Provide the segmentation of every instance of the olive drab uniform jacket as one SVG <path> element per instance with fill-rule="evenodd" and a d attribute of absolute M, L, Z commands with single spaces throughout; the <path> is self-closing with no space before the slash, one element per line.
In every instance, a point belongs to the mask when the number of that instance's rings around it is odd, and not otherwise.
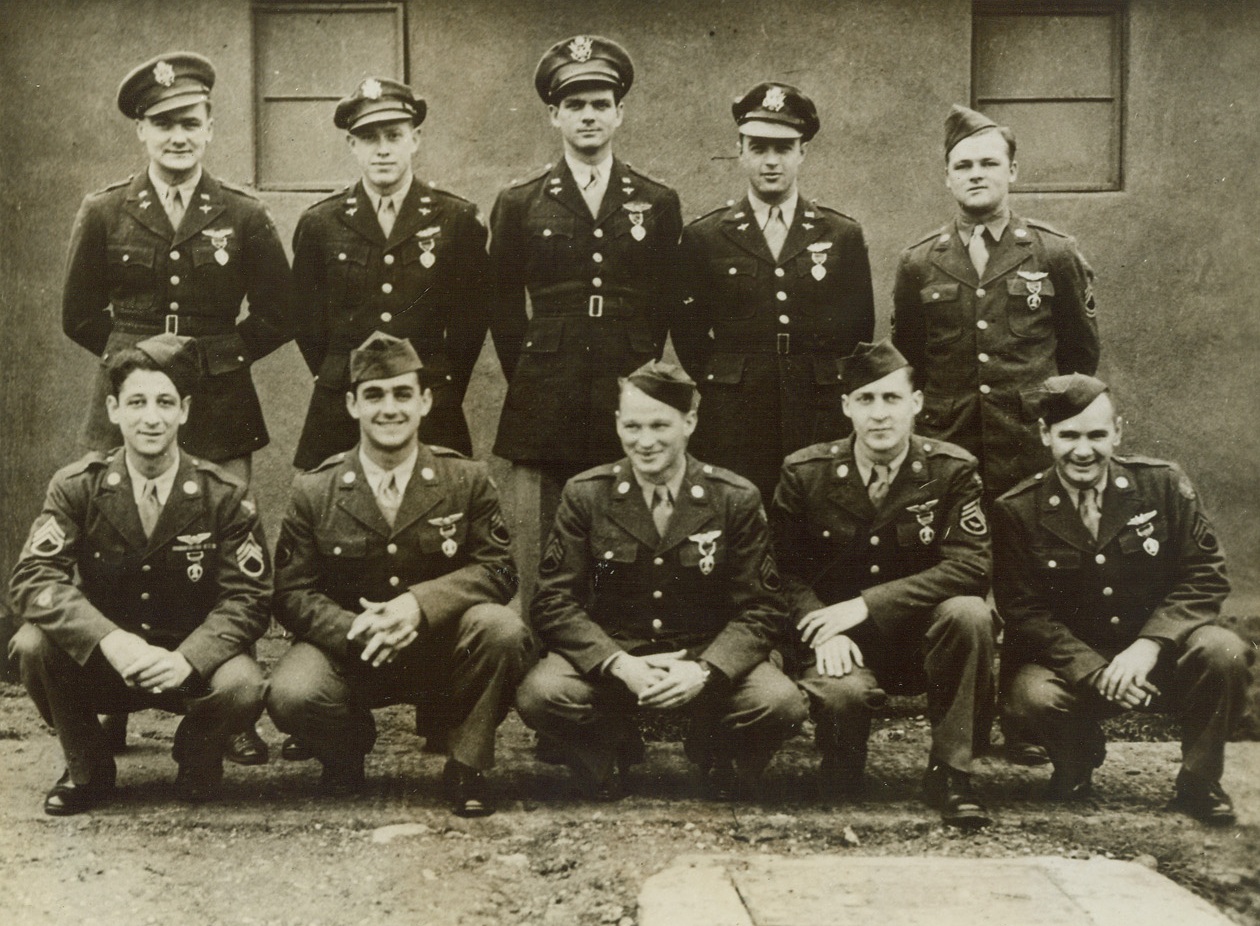
<path fill-rule="evenodd" d="M 108 455 L 92 453 L 54 474 L 43 505 L 13 571 L 10 594 L 19 613 L 80 664 L 85 664 L 103 637 L 120 628 L 164 648 L 179 651 L 203 680 L 227 660 L 243 653 L 264 633 L 270 620 L 271 564 L 255 506 L 244 483 L 215 465 L 181 454 L 174 486 L 149 539 L 145 537 L 122 449 Z"/>
<path fill-rule="evenodd" d="M 1113 457 L 1102 499 L 1098 539 L 1092 538 L 1053 468 L 1028 478 L 999 498 L 993 509 L 995 553 L 995 600 L 1007 626 L 1006 650 L 1022 663 L 1032 661 L 1053 670 L 1073 684 L 1086 678 L 1141 636 L 1179 647 L 1195 629 L 1216 620 L 1229 589 L 1222 549 L 1192 484 L 1175 464 L 1137 456 Z"/>
<path fill-rule="evenodd" d="M 515 593 L 518 578 L 509 551 L 509 535 L 485 463 L 471 461 L 453 450 L 422 445 L 393 526 L 383 516 L 364 473 L 357 448 L 332 457 L 313 470 L 296 477 L 277 548 L 276 617 L 298 640 L 312 643 L 334 657 L 349 658 L 347 635 L 355 616 L 363 611 L 360 599 L 383 603 L 409 590 L 421 605 L 422 632 L 448 627 L 474 605 L 485 602 L 505 605 Z"/>
<path fill-rule="evenodd" d="M 670 332 L 680 361 L 699 385 L 704 411 L 692 443 L 698 455 L 751 479 L 769 503 L 785 455 L 813 443 L 847 433 L 851 427 L 841 408 L 840 363 L 860 341 L 871 341 L 874 328 L 873 294 L 867 250 L 860 224 L 842 213 L 800 198 L 778 260 L 773 259 L 747 198 L 695 220 L 684 229 L 680 250 L 681 276 Z M 756 430 L 757 440 L 749 440 L 749 428 Z"/>
<path fill-rule="evenodd" d="M 990 531 L 980 503 L 982 488 L 975 457 L 956 445 L 912 435 L 907 455 L 878 510 L 873 506 L 855 460 L 852 437 L 808 447 L 786 458 L 771 510 L 775 544 L 793 624 L 810 611 L 861 596 L 869 609 L 869 619 L 849 633 L 861 646 L 907 647 L 907 640 L 922 636 L 933 608 L 952 597 L 987 595 L 991 568 Z"/>
<path fill-rule="evenodd" d="M 474 203 L 416 180 L 412 182 L 387 240 L 361 181 L 310 207 L 299 219 L 294 238 L 295 322 L 299 349 L 316 380 L 294 463 L 300 469 L 312 469 L 329 456 L 353 447 L 359 439 L 358 425 L 346 412 L 345 395 L 349 388 L 349 353 L 376 330 L 410 340 L 425 366 L 423 380 L 433 391 L 434 405 L 421 424 L 421 440 L 471 454 L 471 437 L 461 406 L 487 331 L 488 286 L 487 232 Z"/>
<path fill-rule="evenodd" d="M 703 658 L 730 679 L 737 681 L 767 657 L 786 617 L 779 594 L 780 583 L 757 490 L 743 477 L 688 457 L 686 473 L 664 537 L 659 535 L 628 460 L 591 469 L 571 479 L 564 488 L 555 525 L 541 561 L 539 582 L 529 615 L 544 648 L 559 653 L 583 673 L 593 672 L 615 652 L 647 653 L 687 649 L 692 658 Z"/>
<path fill-rule="evenodd" d="M 1012 215 L 1000 241 L 992 247 L 983 278 L 979 278 L 953 222 L 902 252 L 894 287 L 893 343 L 916 369 L 916 381 L 924 393 L 924 407 L 915 427 L 922 436 L 957 443 L 980 458 L 987 499 L 992 499 L 1051 461 L 1040 439 L 1035 406 L 1022 398 L 1051 376 L 1076 372 L 1094 374 L 1100 353 L 1091 271 L 1072 238 L 1039 221 Z"/>
<path fill-rule="evenodd" d="M 181 447 L 195 455 L 220 462 L 264 448 L 269 439 L 249 366 L 291 339 L 291 282 L 288 262 L 268 210 L 252 193 L 203 173 L 178 229 L 173 229 L 147 171 L 86 197 L 77 215 L 70 244 L 62 307 L 63 328 L 67 336 L 106 362 L 118 350 L 165 331 L 195 338 L 201 376 L 191 390 L 192 410 L 180 433 Z M 104 400 L 111 390 L 102 364 L 85 424 L 84 439 L 91 449 L 105 451 L 122 444 L 120 434 L 107 418 Z M 248 299 L 248 316 L 237 322 L 244 299 Z"/>
<path fill-rule="evenodd" d="M 621 454 L 613 423 L 618 395 L 617 379 L 661 354 L 666 331 L 665 305 L 672 287 L 681 222 L 679 198 L 673 190 L 614 158 L 608 184 L 597 218 L 593 217 L 563 157 L 556 165 L 501 192 L 491 214 L 490 255 L 494 282 L 491 329 L 508 388 L 493 452 L 515 462 L 568 462 L 583 468 Z"/>

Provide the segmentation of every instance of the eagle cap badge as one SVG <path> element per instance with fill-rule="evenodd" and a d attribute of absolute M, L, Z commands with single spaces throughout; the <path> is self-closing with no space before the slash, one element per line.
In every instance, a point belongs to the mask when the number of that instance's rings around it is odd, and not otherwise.
<path fill-rule="evenodd" d="M 164 60 L 159 62 L 154 66 L 153 74 L 155 81 L 162 86 L 169 87 L 173 85 L 175 78 L 175 73 L 173 68 L 169 62 Z"/>
<path fill-rule="evenodd" d="M 763 107 L 767 110 L 774 112 L 782 110 L 786 102 L 785 93 L 783 88 L 775 86 L 768 89 L 763 102 Z"/>
<path fill-rule="evenodd" d="M 592 54 L 592 40 L 590 36 L 581 35 L 574 38 L 567 47 L 570 54 L 573 60 L 580 63 L 589 60 Z"/>
<path fill-rule="evenodd" d="M 382 93 L 382 86 L 378 79 L 372 78 L 368 78 L 363 83 L 361 89 L 363 96 L 368 99 L 375 100 L 380 100 Z"/>

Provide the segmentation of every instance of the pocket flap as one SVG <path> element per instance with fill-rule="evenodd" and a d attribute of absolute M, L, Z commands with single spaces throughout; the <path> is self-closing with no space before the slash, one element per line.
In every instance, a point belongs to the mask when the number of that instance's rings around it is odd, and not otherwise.
<path fill-rule="evenodd" d="M 618 535 L 616 536 L 597 536 L 593 538 L 592 551 L 596 562 L 607 562 L 632 563 L 637 559 L 638 545 L 631 539 Z"/>
<path fill-rule="evenodd" d="M 744 355 L 736 354 L 717 354 L 711 358 L 705 378 L 708 383 L 738 385 L 742 380 L 747 359 Z"/>
<path fill-rule="evenodd" d="M 316 546 L 321 555 L 334 559 L 362 559 L 366 554 L 367 541 L 365 537 L 347 537 L 343 534 L 337 534 L 326 531 L 317 531 L 315 536 Z"/>
<path fill-rule="evenodd" d="M 546 216 L 528 220 L 527 231 L 530 236 L 548 239 L 555 237 L 571 238 L 575 237 L 575 219 L 570 215 L 564 216 Z"/>
<path fill-rule="evenodd" d="M 838 357 L 820 356 L 815 359 L 814 368 L 815 385 L 822 386 L 834 386 L 842 381 L 841 361 Z"/>
<path fill-rule="evenodd" d="M 1041 567 L 1049 572 L 1057 572 L 1077 570 L 1081 567 L 1081 552 L 1074 550 L 1053 549 L 1047 550 L 1043 549 L 1034 552 Z"/>
<path fill-rule="evenodd" d="M 1008 294 L 1012 296 L 1024 297 L 1034 293 L 1043 296 L 1051 296 L 1055 293 L 1052 280 L 1048 277 L 1035 281 L 1031 281 L 1017 275 L 1007 279 L 1007 286 Z"/>
<path fill-rule="evenodd" d="M 757 260 L 750 257 L 733 256 L 711 260 L 711 269 L 714 274 L 720 276 L 755 276 L 757 271 Z"/>
<path fill-rule="evenodd" d="M 138 244 L 121 243 L 123 244 L 110 244 L 107 248 L 107 257 L 110 264 L 135 265 L 147 268 L 152 268 L 154 264 L 155 248 Z"/>
<path fill-rule="evenodd" d="M 949 302 L 957 300 L 960 288 L 958 283 L 939 283 L 923 287 L 921 291 L 921 301 L 925 304 L 937 302 Z"/>
<path fill-rule="evenodd" d="M 553 353 L 559 350 L 563 336 L 564 320 L 560 318 L 540 318 L 536 317 L 530 321 L 522 348 L 524 353 Z"/>
<path fill-rule="evenodd" d="M 248 366 L 247 354 L 242 339 L 235 334 L 196 339 L 202 361 L 203 371 L 208 375 L 213 376 L 236 371 Z"/>
<path fill-rule="evenodd" d="M 930 425 L 940 425 L 949 420 L 951 416 L 955 400 L 952 396 L 943 394 L 925 393 L 923 406 L 917 418 L 920 422 Z"/>

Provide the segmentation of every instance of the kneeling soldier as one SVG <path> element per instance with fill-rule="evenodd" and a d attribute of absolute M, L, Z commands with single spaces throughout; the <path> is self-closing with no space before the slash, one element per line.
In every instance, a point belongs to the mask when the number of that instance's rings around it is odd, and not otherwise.
<path fill-rule="evenodd" d="M 414 703 L 429 746 L 449 753 L 442 782 L 454 813 L 473 817 L 494 812 L 483 773 L 494 764 L 495 733 L 532 658 L 531 637 L 516 613 L 505 606 L 516 590 L 516 573 L 508 549 L 509 537 L 486 466 L 445 448 L 424 446 L 417 437 L 421 421 L 432 405 L 432 392 L 422 380 L 422 364 L 410 342 L 377 332 L 350 354 L 351 389 L 345 402 L 361 433 L 358 448 L 333 456 L 311 472 L 297 475 L 278 544 L 276 617 L 297 639 L 274 670 L 266 705 L 278 728 L 308 747 L 323 764 L 322 791 L 331 794 L 352 794 L 364 785 L 364 761 L 377 736 L 371 709 L 395 703 Z"/>
<path fill-rule="evenodd" d="M 47 796 L 43 809 L 50 815 L 76 815 L 108 799 L 115 785 L 116 765 L 96 713 L 122 714 L 152 707 L 186 715 L 174 735 L 178 795 L 193 802 L 215 796 L 222 778 L 222 762 L 229 732 L 249 728 L 262 712 L 264 681 L 248 649 L 266 630 L 271 595 L 269 561 L 254 504 L 243 480 L 178 450 L 178 434 L 190 411 L 189 387 L 196 377 L 195 351 L 182 349 L 190 339 L 164 334 L 117 351 L 109 361 L 108 417 L 121 431 L 124 447 L 106 454 L 94 452 L 56 474 L 13 574 L 11 589 L 15 605 L 27 622 L 12 640 L 11 651 L 19 661 L 23 682 L 45 721 L 57 730 L 68 768 Z"/>
<path fill-rule="evenodd" d="M 616 427 L 627 457 L 575 476 L 565 485 L 552 534 L 541 561 L 539 583 L 529 614 L 547 654 L 521 685 L 517 708 L 530 727 L 559 740 L 580 791 L 597 800 L 620 796 L 624 769 L 641 758 L 642 746 L 633 716 L 636 710 L 684 710 L 692 719 L 686 754 L 705 773 L 711 796 L 725 799 L 749 791 L 785 737 L 805 718 L 805 701 L 789 679 L 768 658 L 785 616 L 765 518 L 755 486 L 737 474 L 698 462 L 685 451 L 696 424 L 699 398 L 694 384 L 677 366 L 651 361 L 621 381 Z"/>
<path fill-rule="evenodd" d="M 1132 710 L 1178 711 L 1183 719 L 1182 762 L 1171 807 L 1209 824 L 1228 825 L 1236 820 L 1231 800 L 1220 786 L 1226 740 L 1243 711 L 1252 654 L 1235 634 L 1214 624 L 1229 589 L 1223 554 L 1191 482 L 1174 464 L 1137 456 L 1115 457 L 1122 425 L 1107 386 L 1092 376 L 1073 374 L 1046 379 L 1041 400 L 1041 433 L 1055 466 L 1024 481 L 997 500 L 994 512 L 996 601 L 1008 627 L 1007 658 L 1024 663 L 1015 675 L 1005 710 L 1020 725 L 1042 740 L 1055 767 L 1047 796 L 1052 800 L 1079 800 L 1091 795 L 1093 770 L 1105 759 L 1105 740 L 1098 721 Z"/>
<path fill-rule="evenodd" d="M 957 446 L 912 435 L 914 416 L 922 406 L 922 394 L 913 389 L 911 367 L 888 341 L 860 347 L 845 361 L 843 410 L 855 427 L 852 437 L 802 450 L 786 458 L 771 512 L 788 597 L 803 646 L 801 687 L 808 693 L 817 729 L 823 790 L 837 797 L 853 797 L 862 790 L 872 712 L 893 694 L 927 692 L 932 744 L 924 787 L 928 802 L 939 807 L 944 823 L 965 827 L 987 826 L 991 819 L 969 782 L 978 717 L 990 688 L 994 650 L 993 615 L 985 603 L 990 567 L 988 527 L 980 506 L 982 487 L 975 458 Z"/>

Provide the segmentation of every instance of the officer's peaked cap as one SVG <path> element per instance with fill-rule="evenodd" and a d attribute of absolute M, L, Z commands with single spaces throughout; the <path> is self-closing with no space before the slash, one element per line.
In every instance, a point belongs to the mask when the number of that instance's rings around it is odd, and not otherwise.
<path fill-rule="evenodd" d="M 579 35 L 555 43 L 543 55 L 536 69 L 534 81 L 537 93 L 545 103 L 555 104 L 569 92 L 582 88 L 611 88 L 619 100 L 630 90 L 635 75 L 633 62 L 625 48 L 611 39 L 594 35 Z"/>
<path fill-rule="evenodd" d="M 380 122 L 408 121 L 414 126 L 421 125 L 427 114 L 427 105 L 424 99 L 416 97 L 410 87 L 393 79 L 369 77 L 362 81 L 351 94 L 338 102 L 334 114 L 334 124 L 337 128 L 353 132 L 358 129 Z"/>
<path fill-rule="evenodd" d="M 123 78 L 117 93 L 117 106 L 127 118 L 140 119 L 168 111 L 208 101 L 216 78 L 215 69 L 208 59 L 197 53 L 180 51 L 158 56 L 136 67 Z"/>
<path fill-rule="evenodd" d="M 807 143 L 820 129 L 820 120 L 814 102 L 795 86 L 779 82 L 767 81 L 758 84 L 732 104 L 732 112 L 741 134 L 761 138 L 800 138 Z"/>

